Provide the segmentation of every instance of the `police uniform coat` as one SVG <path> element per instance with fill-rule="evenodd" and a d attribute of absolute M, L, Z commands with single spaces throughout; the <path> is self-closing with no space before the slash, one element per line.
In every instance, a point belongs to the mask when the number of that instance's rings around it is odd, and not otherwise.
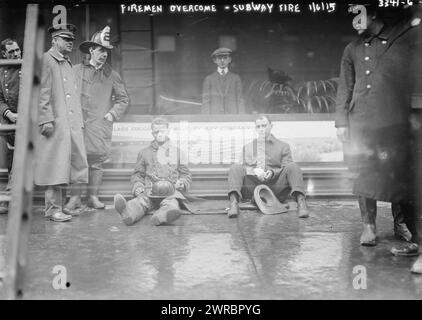
<path fill-rule="evenodd" d="M 409 68 L 409 62 L 412 55 L 416 54 L 414 48 L 416 31 L 420 27 L 415 20 L 401 22 L 392 27 L 384 26 L 377 35 L 363 36 L 352 42 L 345 48 L 341 62 L 341 68 L 337 98 L 335 126 L 349 128 L 349 140 L 344 146 L 345 161 L 358 175 L 354 185 L 354 194 L 382 201 L 394 202 L 406 199 L 409 189 L 409 142 L 410 86 L 409 79 L 412 72 Z"/>
<path fill-rule="evenodd" d="M 0 123 L 11 124 L 10 120 L 5 116 L 6 111 L 10 110 L 11 112 L 16 113 L 18 112 L 18 103 L 20 83 L 21 73 L 21 68 L 16 66 L 8 66 L 0 68 Z M 6 136 L 6 141 L 12 146 L 14 146 L 15 134 L 11 133 Z"/>
<path fill-rule="evenodd" d="M 35 155 L 35 184 L 40 185 L 54 185 L 72 183 L 88 183 L 88 167 L 84 142 L 83 129 L 83 121 L 80 100 L 80 95 L 71 61 L 52 48 L 43 55 L 43 65 L 38 116 L 39 133 L 36 138 Z M 50 122 L 54 122 L 54 133 L 48 138 L 41 135 L 41 125 Z"/>
<path fill-rule="evenodd" d="M 206 77 L 203 83 L 202 100 L 202 114 L 240 114 L 245 113 L 245 108 L 243 98 L 242 85 L 240 77 L 236 74 L 229 71 L 225 76 L 220 75 L 217 71 Z"/>
<path fill-rule="evenodd" d="M 75 71 L 81 91 L 81 101 L 83 116 L 85 123 L 85 145 L 87 154 L 106 156 L 110 153 L 111 146 L 113 122 L 109 121 L 104 118 L 105 114 L 109 113 L 113 115 L 114 120 L 119 120 L 126 110 L 129 103 L 129 97 L 124 84 L 118 73 L 111 68 L 108 64 L 104 64 L 101 68 L 97 70 L 88 62 L 84 62 L 75 66 Z"/>

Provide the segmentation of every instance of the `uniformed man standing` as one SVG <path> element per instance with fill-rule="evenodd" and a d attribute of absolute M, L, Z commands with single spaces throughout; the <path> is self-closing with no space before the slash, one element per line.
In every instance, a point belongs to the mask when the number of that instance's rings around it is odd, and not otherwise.
<path fill-rule="evenodd" d="M 88 183 L 88 166 L 84 141 L 83 130 L 84 126 L 80 101 L 80 93 L 72 64 L 68 56 L 73 48 L 74 34 L 77 28 L 69 23 L 65 25 L 57 25 L 49 28 L 52 38 L 52 48 L 43 55 L 43 65 L 38 116 L 39 134 L 36 138 L 35 153 L 35 185 L 46 186 L 45 197 L 45 215 L 54 221 L 69 221 L 73 216 L 63 213 L 64 197 L 66 193 L 66 185 L 70 183 Z"/>
<path fill-rule="evenodd" d="M 21 65 L 13 65 L 9 66 L 0 67 L 0 113 L 2 120 L 8 124 L 15 124 L 18 118 L 17 108 L 18 108 L 19 89 L 20 85 L 21 69 Z M 0 44 L 1 57 L 4 59 L 21 59 L 21 50 L 16 40 L 15 40 L 9 38 L 2 41 Z M 12 169 L 15 138 L 15 134 L 11 133 L 6 136 L 7 150 L 7 164 L 9 176 L 8 179 L 8 184 L 6 190 L 10 190 L 11 186 Z M 4 202 L 5 203 L 0 203 L 0 213 L 8 213 L 8 204 Z"/>
<path fill-rule="evenodd" d="M 113 123 L 115 120 L 119 120 L 126 110 L 129 103 L 129 98 L 124 83 L 119 75 L 106 61 L 110 51 L 113 47 L 110 43 L 110 27 L 106 26 L 103 30 L 95 33 L 90 41 L 86 41 L 80 44 L 79 48 L 82 52 L 90 55 L 90 60 L 82 63 L 75 66 L 75 70 L 81 89 L 81 101 L 85 124 L 85 143 L 89 167 L 88 206 L 98 209 L 102 209 L 106 206 L 98 200 L 98 191 L 102 182 L 103 172 L 102 164 L 107 160 L 111 150 L 111 143 Z M 76 212 L 81 205 L 81 187 L 76 185 L 72 187 L 72 195 L 65 207 L 65 212 L 71 213 Z"/>
<path fill-rule="evenodd" d="M 420 19 L 410 19 L 404 9 L 389 10 L 367 6 L 367 29 L 359 31 L 361 36 L 345 48 L 341 63 L 341 71 L 337 96 L 336 119 L 337 134 L 344 143 L 345 162 L 358 174 L 354 184 L 353 193 L 357 195 L 363 223 L 363 232 L 360 239 L 361 245 L 372 246 L 376 245 L 376 228 L 377 200 L 391 202 L 394 221 L 394 233 L 398 238 L 408 242 L 412 241 L 412 235 L 406 223 L 406 216 L 411 214 L 410 204 L 412 199 L 409 147 L 409 117 L 410 111 L 409 80 L 411 72 L 408 68 L 412 46 L 417 29 L 420 28 Z"/>

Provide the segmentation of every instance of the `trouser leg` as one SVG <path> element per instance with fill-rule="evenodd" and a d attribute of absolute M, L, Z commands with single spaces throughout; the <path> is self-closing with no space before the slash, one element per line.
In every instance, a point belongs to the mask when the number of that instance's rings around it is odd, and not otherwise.
<path fill-rule="evenodd" d="M 134 224 L 142 218 L 148 211 L 152 209 L 152 204 L 150 200 L 147 196 L 143 194 L 127 202 L 124 197 L 120 194 L 116 194 L 114 198 L 114 205 L 116 210 L 121 216 L 122 220 L 125 224 L 129 226 Z"/>
<path fill-rule="evenodd" d="M 358 197 L 360 212 L 361 210 L 361 214 L 363 225 L 363 231 L 360 240 L 361 245 L 372 246 L 376 245 L 376 221 L 377 207 L 376 200 L 368 198 L 361 196 Z"/>
<path fill-rule="evenodd" d="M 102 209 L 105 208 L 105 204 L 99 201 L 98 195 L 99 189 L 102 183 L 103 175 L 103 168 L 102 166 L 105 160 L 106 160 L 104 156 L 88 155 L 89 175 L 89 180 L 87 192 L 88 192 L 88 206 L 98 209 Z"/>
<path fill-rule="evenodd" d="M 180 217 L 182 213 L 180 209 L 180 205 L 177 199 L 173 198 L 165 198 L 160 204 L 158 209 L 156 210 L 151 218 L 151 223 L 156 226 L 164 224 L 170 224 L 176 220 Z"/>
<path fill-rule="evenodd" d="M 57 212 L 62 212 L 63 206 L 63 192 L 66 190 L 64 185 L 51 185 L 53 186 L 48 186 L 45 191 L 45 216 L 48 217 L 52 215 Z"/>

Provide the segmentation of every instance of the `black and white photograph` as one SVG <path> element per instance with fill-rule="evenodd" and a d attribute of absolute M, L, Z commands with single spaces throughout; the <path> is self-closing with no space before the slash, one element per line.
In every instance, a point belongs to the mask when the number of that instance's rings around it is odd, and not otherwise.
<path fill-rule="evenodd" d="M 422 181 L 422 0 L 340 1 L 158 1 L 91 1 L 87 0 L 23 2 L 0 0 L 0 300 L 163 300 L 150 319 L 246 316 L 262 316 L 265 306 L 258 301 L 281 300 L 422 300 Z M 180 303 L 200 300 L 201 306 Z"/>

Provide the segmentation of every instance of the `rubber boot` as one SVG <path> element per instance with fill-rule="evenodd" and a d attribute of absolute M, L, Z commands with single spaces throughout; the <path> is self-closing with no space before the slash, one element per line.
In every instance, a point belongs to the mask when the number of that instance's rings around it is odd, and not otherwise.
<path fill-rule="evenodd" d="M 177 199 L 165 199 L 160 203 L 160 208 L 156 210 L 151 218 L 151 224 L 156 226 L 164 224 L 169 224 L 177 220 L 182 214 Z"/>
<path fill-rule="evenodd" d="M 102 182 L 103 172 L 102 170 L 94 169 L 90 168 L 89 173 L 88 195 L 88 199 L 87 204 L 90 207 L 97 209 L 103 209 L 105 208 L 105 204 L 101 202 L 98 198 L 98 192 Z"/>
<path fill-rule="evenodd" d="M 238 192 L 231 192 L 229 195 L 230 207 L 228 211 L 228 217 L 230 218 L 234 218 L 238 217 L 240 213 L 239 204 L 239 195 L 236 193 Z"/>
<path fill-rule="evenodd" d="M 81 185 L 71 185 L 70 190 L 71 196 L 69 200 L 65 205 L 63 209 L 63 212 L 67 214 L 74 215 L 79 215 L 79 210 L 82 206 L 81 197 L 81 191 L 82 193 Z"/>
<path fill-rule="evenodd" d="M 141 200 L 137 198 L 133 199 L 128 202 L 125 199 L 122 194 L 116 194 L 114 197 L 114 206 L 116 210 L 120 215 L 124 224 L 128 226 L 132 225 L 141 219 L 146 213 L 146 209 Z"/>
<path fill-rule="evenodd" d="M 394 234 L 396 238 L 409 242 L 410 242 L 412 238 L 412 234 L 409 230 L 405 222 L 405 216 L 404 207 L 399 203 L 392 203 L 391 207 L 392 209 L 392 213 L 394 221 Z"/>
<path fill-rule="evenodd" d="M 298 217 L 301 218 L 305 218 L 309 217 L 309 215 L 306 200 L 305 195 L 299 192 L 297 192 L 297 196 L 296 199 L 298 207 Z"/>
<path fill-rule="evenodd" d="M 360 240 L 361 245 L 366 246 L 376 246 L 376 217 L 377 211 L 376 200 L 359 196 L 358 200 L 363 224 L 363 231 Z"/>

